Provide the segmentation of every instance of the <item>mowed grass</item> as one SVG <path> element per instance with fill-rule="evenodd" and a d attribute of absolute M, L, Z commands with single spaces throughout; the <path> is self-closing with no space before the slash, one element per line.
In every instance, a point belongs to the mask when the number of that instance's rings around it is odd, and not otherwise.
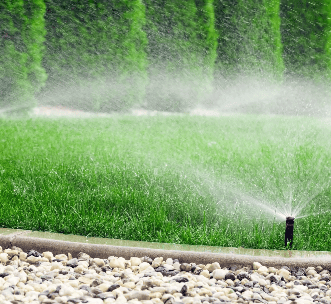
<path fill-rule="evenodd" d="M 150 117 L 121 116 L 110 118 L 69 119 L 65 118 L 51 119 L 44 118 L 13 120 L 0 119 L 0 227 L 54 232 L 87 236 L 152 242 L 266 249 L 284 249 L 285 221 L 277 221 L 271 213 L 265 212 L 261 206 L 269 206 L 273 208 L 304 206 L 299 215 L 311 215 L 295 221 L 293 250 L 318 250 L 331 251 L 331 204 L 330 171 L 331 167 L 330 130 L 322 127 L 318 120 L 311 118 L 242 115 L 225 117 L 160 116 Z"/>

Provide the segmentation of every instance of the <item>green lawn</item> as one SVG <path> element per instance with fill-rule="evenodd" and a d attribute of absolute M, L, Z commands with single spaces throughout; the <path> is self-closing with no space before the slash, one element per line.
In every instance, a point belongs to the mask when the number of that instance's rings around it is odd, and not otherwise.
<path fill-rule="evenodd" d="M 331 130 L 322 127 L 317 119 L 270 116 L 241 115 L 229 117 L 216 117 L 164 116 L 148 117 L 120 116 L 112 118 L 66 119 L 50 119 L 44 118 L 12 120 L 0 119 L 0 226 L 4 227 L 130 240 L 168 243 L 274 249 L 284 249 L 285 220 L 275 220 L 273 213 L 264 212 L 262 206 L 290 207 L 305 206 L 297 216 L 311 214 L 307 217 L 295 220 L 293 250 L 322 250 L 331 251 L 331 190 L 330 186 L 331 152 L 330 146 Z"/>

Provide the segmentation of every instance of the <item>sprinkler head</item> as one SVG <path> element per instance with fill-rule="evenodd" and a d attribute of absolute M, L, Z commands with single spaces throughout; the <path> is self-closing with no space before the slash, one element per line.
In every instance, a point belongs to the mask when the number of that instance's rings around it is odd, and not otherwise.
<path fill-rule="evenodd" d="M 294 217 L 286 217 L 286 223 L 285 240 L 285 248 L 287 245 L 289 241 L 290 247 L 291 248 L 292 248 L 293 238 L 294 218 L 295 219 Z"/>

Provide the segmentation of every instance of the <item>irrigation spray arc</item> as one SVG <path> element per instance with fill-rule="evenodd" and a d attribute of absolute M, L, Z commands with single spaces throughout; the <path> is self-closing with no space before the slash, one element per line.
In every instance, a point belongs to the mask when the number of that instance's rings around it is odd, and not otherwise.
<path fill-rule="evenodd" d="M 188 163 L 180 172 L 185 172 L 185 176 L 189 176 L 195 190 L 201 196 L 211 195 L 213 201 L 216 205 L 216 213 L 217 217 L 244 218 L 247 225 L 246 229 L 250 229 L 252 223 L 250 219 L 257 219 L 259 224 L 263 218 L 270 222 L 271 217 L 278 224 L 286 222 L 286 226 L 284 238 L 284 248 L 293 248 L 294 225 L 295 219 L 305 218 L 314 215 L 327 212 L 321 210 L 317 213 L 304 212 L 305 207 L 312 204 L 315 198 L 323 192 L 327 188 L 328 184 L 316 185 L 317 190 L 308 188 L 309 192 L 299 191 L 301 188 L 291 188 L 287 191 L 283 190 L 283 197 L 274 196 L 270 201 L 267 195 L 261 191 L 248 192 L 244 187 L 245 185 L 240 180 L 225 174 L 219 177 L 216 172 L 207 169 L 196 165 L 192 168 L 192 164 Z M 184 163 L 174 166 L 171 160 L 167 162 L 168 169 L 170 166 L 175 171 L 184 166 Z M 257 209 L 260 210 L 260 215 L 264 214 L 269 216 L 259 218 L 256 213 Z M 237 213 L 237 211 L 244 211 L 244 214 Z M 297 193 L 298 197 L 294 196 L 293 192 Z M 203 209 L 207 206 L 200 205 Z M 311 191 L 312 195 L 309 195 Z"/>

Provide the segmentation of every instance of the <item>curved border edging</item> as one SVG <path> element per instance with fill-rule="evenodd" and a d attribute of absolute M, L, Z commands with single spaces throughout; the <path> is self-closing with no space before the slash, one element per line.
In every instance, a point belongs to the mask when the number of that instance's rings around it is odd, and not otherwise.
<path fill-rule="evenodd" d="M 251 267 L 254 262 L 258 262 L 267 267 L 279 267 L 283 266 L 304 268 L 321 266 L 324 269 L 331 271 L 331 258 L 292 258 L 274 257 L 252 256 L 232 254 L 213 253 L 205 252 L 193 252 L 173 250 L 167 250 L 133 247 L 125 247 L 108 245 L 90 244 L 47 239 L 43 238 L 24 237 L 21 232 L 14 235 L 0 236 L 0 245 L 5 249 L 16 246 L 27 252 L 32 249 L 41 253 L 47 251 L 51 251 L 54 255 L 71 253 L 72 257 L 77 257 L 80 252 L 84 252 L 92 258 L 108 259 L 109 256 L 122 257 L 128 260 L 132 257 L 140 257 L 147 256 L 153 259 L 157 257 L 162 257 L 166 260 L 167 258 L 178 259 L 180 263 L 210 264 L 217 262 L 223 267 L 236 266 L 240 268 L 247 266 Z"/>

